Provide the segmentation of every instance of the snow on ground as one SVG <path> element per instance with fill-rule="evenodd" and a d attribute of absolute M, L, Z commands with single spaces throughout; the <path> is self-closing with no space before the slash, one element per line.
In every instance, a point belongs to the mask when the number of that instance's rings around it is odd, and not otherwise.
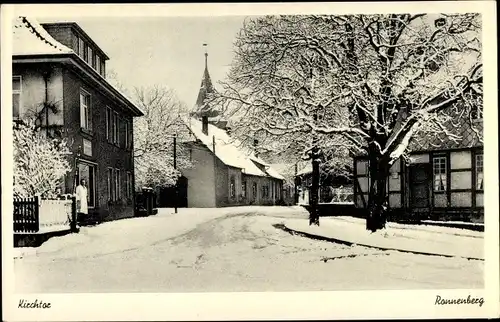
<path fill-rule="evenodd" d="M 307 214 L 298 207 L 243 207 L 216 209 L 179 209 L 178 215 L 164 209 L 156 216 L 118 221 L 88 228 L 82 236 L 72 235 L 42 246 L 45 252 L 15 260 L 16 290 L 20 292 L 168 292 L 241 291 L 290 291 L 451 288 L 483 288 L 483 274 L 484 262 L 463 259 L 419 255 L 355 246 L 348 246 L 296 236 L 275 228 L 274 224 L 287 222 L 296 217 L 307 223 Z M 76 239 L 70 242 L 61 241 L 66 238 Z"/>
<path fill-rule="evenodd" d="M 351 217 L 328 217 L 320 219 L 320 226 L 309 226 L 307 222 L 299 219 L 288 219 L 285 224 L 288 228 L 306 233 L 328 237 L 362 245 L 367 245 L 384 248 L 390 248 L 416 252 L 431 253 L 468 258 L 484 259 L 484 232 L 471 231 L 455 228 L 415 225 L 407 225 L 392 223 L 388 223 L 386 229 L 373 233 L 368 232 L 365 228 L 365 220 Z"/>

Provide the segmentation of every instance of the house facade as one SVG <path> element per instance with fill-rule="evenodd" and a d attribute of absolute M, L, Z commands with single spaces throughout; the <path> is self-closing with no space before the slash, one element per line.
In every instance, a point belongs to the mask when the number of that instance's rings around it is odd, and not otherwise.
<path fill-rule="evenodd" d="M 42 131 L 48 136 L 65 139 L 72 153 L 68 160 L 73 168 L 66 176 L 62 185 L 63 193 L 74 193 L 75 184 L 83 178 L 87 179 L 89 195 L 89 214 L 100 221 L 105 221 L 134 216 L 134 206 L 133 118 L 143 115 L 142 111 L 107 81 L 105 77 L 108 57 L 76 23 L 60 23 L 40 24 L 34 20 L 19 16 L 14 22 L 13 39 L 13 119 L 21 121 L 26 118 L 35 118 Z"/>
<path fill-rule="evenodd" d="M 475 222 L 484 222 L 483 150 L 482 135 L 483 126 L 482 121 L 482 106 L 475 108 L 470 117 L 455 118 L 451 127 L 460 140 L 452 140 L 449 136 L 432 134 L 413 140 L 409 147 L 410 160 L 397 160 L 391 167 L 387 187 L 388 191 L 387 202 L 389 218 L 393 220 L 443 220 Z M 354 159 L 354 172 L 355 180 L 354 191 L 357 208 L 365 208 L 368 202 L 368 194 L 370 182 L 367 157 L 357 155 Z"/>
<path fill-rule="evenodd" d="M 283 190 L 284 178 L 267 163 L 244 150 L 228 135 L 227 131 L 212 124 L 208 124 L 208 118 L 199 119 L 193 118 L 188 122 L 188 130 L 192 133 L 191 140 L 183 143 L 188 150 L 193 167 L 182 170 L 184 181 L 179 190 L 185 189 L 186 192 L 179 191 L 182 196 L 186 196 L 187 200 L 185 204 L 189 207 L 199 208 L 250 205 L 277 205 L 283 203 Z"/>

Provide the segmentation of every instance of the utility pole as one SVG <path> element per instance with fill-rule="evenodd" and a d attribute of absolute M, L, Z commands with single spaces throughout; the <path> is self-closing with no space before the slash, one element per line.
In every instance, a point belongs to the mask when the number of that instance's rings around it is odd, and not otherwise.
<path fill-rule="evenodd" d="M 298 204 L 298 176 L 298 160 L 295 164 L 294 175 L 294 204 Z"/>
<path fill-rule="evenodd" d="M 177 153 L 177 136 L 178 135 L 174 134 L 173 139 L 173 162 L 174 168 L 176 171 L 177 167 L 177 159 L 176 161 Z M 178 180 L 176 180 L 175 185 L 175 201 L 174 199 L 175 207 L 175 212 L 177 215 L 178 211 Z"/>

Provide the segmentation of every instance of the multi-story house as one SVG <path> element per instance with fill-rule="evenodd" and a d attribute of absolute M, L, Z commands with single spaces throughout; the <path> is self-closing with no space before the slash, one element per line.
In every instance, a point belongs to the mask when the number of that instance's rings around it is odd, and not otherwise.
<path fill-rule="evenodd" d="M 454 139 L 448 134 L 431 134 L 414 138 L 409 147 L 409 160 L 401 159 L 395 162 L 391 168 L 387 186 L 388 192 L 387 203 L 390 220 L 442 220 L 484 222 L 483 152 L 482 133 L 483 128 L 482 115 L 482 106 L 475 106 L 470 114 L 462 113 L 449 121 L 448 127 L 458 139 Z M 367 206 L 370 181 L 368 166 L 368 159 L 364 156 L 355 156 L 354 161 L 354 185 L 355 203 L 358 208 L 363 208 Z"/>
<path fill-rule="evenodd" d="M 143 115 L 142 111 L 106 80 L 106 62 L 109 58 L 99 46 L 75 23 L 56 23 L 40 24 L 34 20 L 24 17 L 19 17 L 13 23 L 13 53 L 12 57 L 13 69 L 13 118 L 21 120 L 28 117 L 35 117 L 43 132 L 50 136 L 58 136 L 67 140 L 71 151 L 70 164 L 75 168 L 67 174 L 62 188 L 64 193 L 73 193 L 76 182 L 83 178 L 87 179 L 89 195 L 89 213 L 95 216 L 97 220 L 104 221 L 134 216 L 134 203 L 133 118 Z"/>
<path fill-rule="evenodd" d="M 248 149 L 244 147 L 230 135 L 230 129 L 227 125 L 227 121 L 221 119 L 220 111 L 215 107 L 207 103 L 207 97 L 213 89 L 207 66 L 207 62 L 205 59 L 205 68 L 194 112 L 190 118 L 184 121 L 189 133 L 189 139 L 182 143 L 189 152 L 189 157 L 193 164 L 191 168 L 182 170 L 182 176 L 177 186 L 179 199 L 177 205 L 189 207 L 217 207 L 247 205 L 274 205 L 283 203 L 283 191 L 284 177 Z M 175 197 L 173 188 L 160 189 L 159 206 L 173 206 L 170 201 Z"/>

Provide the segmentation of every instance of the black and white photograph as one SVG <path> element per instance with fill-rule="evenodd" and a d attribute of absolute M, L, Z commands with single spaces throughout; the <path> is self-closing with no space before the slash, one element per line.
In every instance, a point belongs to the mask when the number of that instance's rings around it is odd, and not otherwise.
<path fill-rule="evenodd" d="M 412 313 L 427 316 L 494 317 L 499 315 L 498 152 L 495 3 L 490 1 L 399 3 L 317 3 L 298 10 L 297 4 L 265 4 L 35 5 L 2 5 L 2 56 L 2 191 L 3 261 L 9 272 L 9 301 L 2 304 L 12 312 L 9 320 L 47 320 L 67 302 L 73 307 L 64 319 L 84 319 L 96 307 L 105 311 L 104 297 L 89 304 L 77 296 L 172 296 L 164 300 L 152 299 L 160 315 L 143 315 L 136 299 L 116 305 L 97 319 L 146 319 L 151 316 L 172 319 L 240 318 L 233 302 L 251 311 L 250 318 L 291 318 L 290 312 L 304 311 L 299 318 L 339 318 L 374 317 L 364 301 L 375 301 L 382 317 L 413 316 L 403 311 L 413 293 L 419 295 Z M 287 315 L 268 314 L 245 300 L 246 294 L 278 312 L 289 310 Z M 174 315 L 165 307 L 176 308 L 174 296 L 182 296 L 184 312 Z M 224 295 L 225 303 L 209 304 L 201 298 Z M 353 312 L 336 315 L 339 305 Z M 381 309 L 385 292 L 392 296 Z M 211 305 L 207 312 L 196 306 Z"/>

